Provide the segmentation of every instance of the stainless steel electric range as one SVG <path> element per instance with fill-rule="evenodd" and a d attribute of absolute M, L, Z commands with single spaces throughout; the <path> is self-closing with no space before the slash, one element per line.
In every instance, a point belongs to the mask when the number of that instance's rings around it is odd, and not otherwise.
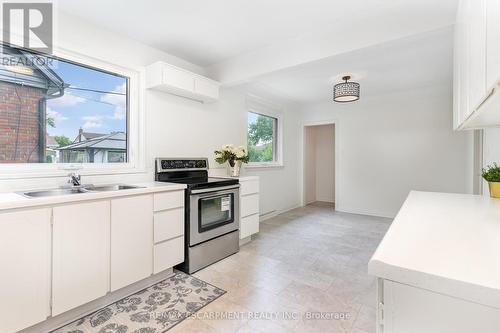
<path fill-rule="evenodd" d="M 239 251 L 239 183 L 237 179 L 232 179 L 208 177 L 208 158 L 157 158 L 155 165 L 155 181 L 181 183 L 188 185 L 185 191 L 185 262 L 175 267 L 190 274 L 226 257 Z"/>

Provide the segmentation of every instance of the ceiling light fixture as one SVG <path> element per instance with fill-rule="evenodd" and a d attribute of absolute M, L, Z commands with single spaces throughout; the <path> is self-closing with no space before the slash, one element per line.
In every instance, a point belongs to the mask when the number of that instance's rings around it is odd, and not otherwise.
<path fill-rule="evenodd" d="M 360 84 L 356 82 L 348 82 L 351 78 L 351 76 L 345 76 L 341 78 L 346 82 L 339 83 L 334 85 L 333 94 L 333 101 L 341 103 L 352 102 L 358 100 L 360 96 Z"/>

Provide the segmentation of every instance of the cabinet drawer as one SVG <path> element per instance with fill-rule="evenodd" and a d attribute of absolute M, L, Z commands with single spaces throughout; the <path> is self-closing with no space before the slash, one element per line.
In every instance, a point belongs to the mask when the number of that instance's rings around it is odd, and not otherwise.
<path fill-rule="evenodd" d="M 240 239 L 242 239 L 251 236 L 251 235 L 259 232 L 259 215 L 258 213 L 253 215 L 242 218 L 240 224 Z"/>
<path fill-rule="evenodd" d="M 184 261 L 184 236 L 179 237 L 162 243 L 154 245 L 154 272 L 155 274 L 172 267 Z"/>
<path fill-rule="evenodd" d="M 159 212 L 154 213 L 154 242 L 156 243 L 183 235 L 184 233 L 184 208 L 176 208 L 176 209 Z"/>
<path fill-rule="evenodd" d="M 171 192 L 158 193 L 154 194 L 154 212 L 170 209 L 176 208 L 184 206 L 184 191 L 175 191 Z"/>
<path fill-rule="evenodd" d="M 257 194 L 252 194 L 245 196 L 241 197 L 241 205 L 240 210 L 241 214 L 240 218 L 259 213 L 259 195 Z"/>
<path fill-rule="evenodd" d="M 241 196 L 257 193 L 259 192 L 259 181 L 257 180 L 251 180 L 253 181 L 249 181 L 241 182 L 240 195 L 243 195 Z"/>

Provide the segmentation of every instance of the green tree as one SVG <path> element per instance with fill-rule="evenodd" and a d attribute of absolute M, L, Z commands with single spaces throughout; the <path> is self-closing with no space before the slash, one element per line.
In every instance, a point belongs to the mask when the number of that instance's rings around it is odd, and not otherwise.
<path fill-rule="evenodd" d="M 54 140 L 58 143 L 59 147 L 66 146 L 73 143 L 72 142 L 68 137 L 67 137 L 63 135 L 61 136 L 56 136 L 55 135 Z"/>
<path fill-rule="evenodd" d="M 274 118 L 258 115 L 255 121 L 249 124 L 248 131 L 248 141 L 249 159 L 253 162 L 268 162 L 273 161 L 273 149 L 274 127 Z"/>
<path fill-rule="evenodd" d="M 52 117 L 48 116 L 46 120 L 47 125 L 50 127 L 54 128 L 56 127 L 55 123 L 55 119 Z"/>
<path fill-rule="evenodd" d="M 263 144 L 267 143 L 272 142 L 273 138 L 273 118 L 259 115 L 255 122 L 249 124 L 249 129 L 248 133 L 249 143 L 252 145 Z"/>

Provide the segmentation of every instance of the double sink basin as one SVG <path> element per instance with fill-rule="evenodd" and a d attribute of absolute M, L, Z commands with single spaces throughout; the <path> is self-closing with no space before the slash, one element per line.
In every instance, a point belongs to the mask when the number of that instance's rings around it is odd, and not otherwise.
<path fill-rule="evenodd" d="M 21 194 L 29 198 L 34 198 L 56 196 L 78 194 L 93 192 L 100 192 L 115 191 L 133 189 L 144 188 L 140 186 L 119 184 L 115 184 L 111 185 L 85 185 L 76 187 L 41 190 L 26 192 L 22 192 Z"/>

